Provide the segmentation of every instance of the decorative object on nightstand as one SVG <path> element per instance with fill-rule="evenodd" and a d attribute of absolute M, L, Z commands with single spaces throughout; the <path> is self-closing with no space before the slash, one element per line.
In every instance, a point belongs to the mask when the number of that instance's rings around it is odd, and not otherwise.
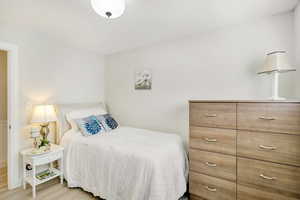
<path fill-rule="evenodd" d="M 34 199 L 36 196 L 36 186 L 40 184 L 44 183 L 57 177 L 60 177 L 60 183 L 63 184 L 63 147 L 53 144 L 51 144 L 51 147 L 49 151 L 45 152 L 42 154 L 37 154 L 33 153 L 33 149 L 28 149 L 21 151 L 22 159 L 23 157 L 23 185 L 24 189 L 26 189 L 26 185 L 27 183 L 31 185 L 32 187 L 32 194 Z M 47 169 L 41 172 L 37 172 L 36 170 L 37 166 L 43 165 L 47 164 L 51 166 Z M 56 161 L 58 161 L 58 166 L 56 169 L 53 164 Z M 32 169 L 33 170 L 29 170 L 28 166 L 30 165 Z"/>
<path fill-rule="evenodd" d="M 40 133 L 42 136 L 41 144 L 38 146 L 41 147 L 45 146 L 49 148 L 50 143 L 49 142 L 47 138 L 49 133 L 49 127 L 48 127 L 50 122 L 54 122 L 57 121 L 57 117 L 55 111 L 55 109 L 53 105 L 36 105 L 34 109 L 32 118 L 31 122 L 33 123 L 37 123 L 41 125 Z"/>
<path fill-rule="evenodd" d="M 38 141 L 37 141 L 40 136 L 40 127 L 38 126 L 32 126 L 31 129 L 31 138 L 35 139 L 34 140 L 34 141 L 33 145 L 36 150 L 38 147 Z"/>
<path fill-rule="evenodd" d="M 272 96 L 271 99 L 274 100 L 283 100 L 286 98 L 279 97 L 278 93 L 279 81 L 279 73 L 282 73 L 292 71 L 296 71 L 296 69 L 291 67 L 286 56 L 286 52 L 284 51 L 273 51 L 275 52 L 268 53 L 263 68 L 258 74 L 265 74 L 265 73 L 274 75 L 273 76 Z"/>

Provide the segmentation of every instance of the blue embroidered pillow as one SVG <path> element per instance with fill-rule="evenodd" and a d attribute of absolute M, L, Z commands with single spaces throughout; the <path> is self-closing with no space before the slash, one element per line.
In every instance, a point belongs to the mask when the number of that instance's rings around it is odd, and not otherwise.
<path fill-rule="evenodd" d="M 105 131 L 110 131 L 117 128 L 118 126 L 118 124 L 115 119 L 110 116 L 109 114 L 104 114 L 106 115 L 100 115 L 96 116 L 96 117 L 104 127 L 107 130 Z"/>
<path fill-rule="evenodd" d="M 89 136 L 97 134 L 104 132 L 105 132 L 105 130 L 102 124 L 96 117 L 97 116 L 91 116 L 84 118 L 75 120 L 79 128 L 80 129 L 83 136 Z"/>

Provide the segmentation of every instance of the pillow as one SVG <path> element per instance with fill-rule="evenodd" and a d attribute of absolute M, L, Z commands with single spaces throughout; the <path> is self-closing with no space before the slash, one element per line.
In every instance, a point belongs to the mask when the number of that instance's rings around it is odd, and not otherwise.
<path fill-rule="evenodd" d="M 97 134 L 104 132 L 105 132 L 105 130 L 103 126 L 95 116 L 91 116 L 84 118 L 80 119 L 76 119 L 75 121 L 77 124 L 83 136 L 89 136 Z"/>
<path fill-rule="evenodd" d="M 92 108 L 94 107 L 101 106 L 106 110 L 105 104 L 104 104 L 101 102 L 92 102 L 88 103 L 79 103 L 57 104 L 55 105 L 56 109 L 57 117 L 58 119 L 56 128 L 57 133 L 56 142 L 58 144 L 60 143 L 62 138 L 67 131 L 71 129 L 70 123 L 68 122 L 66 118 L 66 114 L 72 111 L 80 109 Z"/>
<path fill-rule="evenodd" d="M 67 121 L 66 118 L 66 114 L 72 111 L 82 109 L 92 108 L 102 106 L 104 109 L 105 111 L 105 105 L 101 102 L 96 102 L 92 103 L 80 103 L 62 104 L 55 104 L 58 121 L 58 124 L 57 128 L 59 129 L 58 132 L 60 137 L 62 137 L 65 132 L 71 129 L 70 125 Z"/>
<path fill-rule="evenodd" d="M 104 127 L 106 131 L 110 131 L 117 128 L 118 126 L 118 124 L 115 119 L 110 116 L 109 114 L 104 114 L 106 115 L 99 115 L 95 117 L 98 119 L 98 120 Z"/>
<path fill-rule="evenodd" d="M 66 114 L 66 118 L 70 125 L 72 130 L 78 130 L 78 127 L 76 121 L 75 123 L 75 119 L 79 119 L 88 117 L 94 115 L 102 115 L 107 114 L 107 111 L 100 105 L 97 106 L 84 109 L 82 109 L 74 110 Z"/>

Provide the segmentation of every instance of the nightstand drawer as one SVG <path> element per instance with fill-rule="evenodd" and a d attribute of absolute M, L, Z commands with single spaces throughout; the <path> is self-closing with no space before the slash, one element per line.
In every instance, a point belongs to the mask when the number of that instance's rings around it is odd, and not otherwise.
<path fill-rule="evenodd" d="M 230 128 L 235 129 L 236 127 L 236 104 L 234 103 L 191 103 L 190 106 L 190 125 L 197 126 L 213 127 L 224 128 Z"/>
<path fill-rule="evenodd" d="M 226 129 L 211 128 L 197 127 L 192 127 L 194 126 L 190 127 L 190 148 L 205 150 L 213 152 L 223 153 L 227 154 L 236 155 L 236 130 Z"/>
<path fill-rule="evenodd" d="M 33 163 L 31 164 L 37 165 L 41 165 L 49 163 L 59 159 L 63 156 L 62 154 L 64 153 L 61 151 L 58 152 L 52 152 L 47 154 L 47 153 L 43 155 L 34 157 L 32 157 L 32 161 Z"/>

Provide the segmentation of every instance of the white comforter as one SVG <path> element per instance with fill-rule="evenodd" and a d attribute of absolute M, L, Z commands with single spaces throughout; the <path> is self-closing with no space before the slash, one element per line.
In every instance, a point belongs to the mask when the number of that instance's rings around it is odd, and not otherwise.
<path fill-rule="evenodd" d="M 67 179 L 69 187 L 80 187 L 92 193 L 96 196 L 109 200 L 177 200 L 183 195 L 186 190 L 187 170 L 187 158 L 181 138 L 177 135 L 173 134 L 166 134 L 147 130 L 124 127 L 119 127 L 111 132 L 88 137 L 84 137 L 78 132 L 69 131 L 62 139 L 62 143 L 65 147 L 65 178 Z"/>

